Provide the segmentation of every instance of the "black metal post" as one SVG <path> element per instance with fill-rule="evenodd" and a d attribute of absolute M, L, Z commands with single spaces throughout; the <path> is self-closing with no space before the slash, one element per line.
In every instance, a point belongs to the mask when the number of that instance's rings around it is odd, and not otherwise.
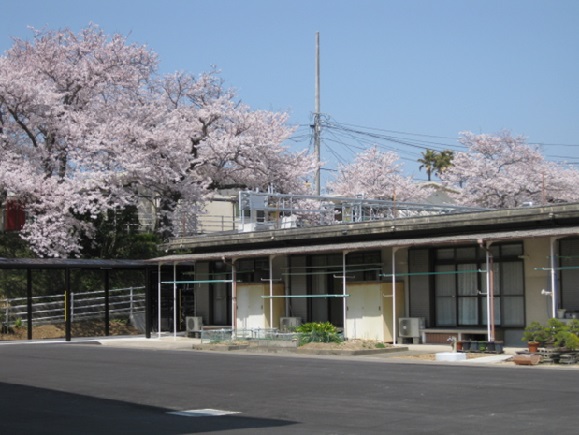
<path fill-rule="evenodd" d="M 145 270 L 146 279 L 145 277 L 145 334 L 147 339 L 151 338 L 152 322 L 152 290 L 151 286 L 152 278 L 151 280 L 152 271 L 151 267 Z"/>
<path fill-rule="evenodd" d="M 32 309 L 32 272 L 29 267 L 27 270 L 27 339 L 32 341 L 33 335 Z"/>
<path fill-rule="evenodd" d="M 105 336 L 110 336 L 110 273 L 110 269 L 104 269 L 104 289 L 105 297 L 104 295 L 105 301 L 104 299 L 105 305 L 105 320 L 104 318 L 105 326 Z"/>
<path fill-rule="evenodd" d="M 65 341 L 71 341 L 71 320 L 72 322 L 71 315 L 71 288 L 70 269 L 65 267 Z"/>

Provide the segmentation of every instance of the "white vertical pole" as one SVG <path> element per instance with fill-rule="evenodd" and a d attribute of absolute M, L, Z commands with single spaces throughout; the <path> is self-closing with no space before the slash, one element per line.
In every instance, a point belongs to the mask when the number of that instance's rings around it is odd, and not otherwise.
<path fill-rule="evenodd" d="M 490 328 L 489 341 L 495 342 L 495 333 L 494 296 L 494 259 L 493 255 L 491 251 L 491 246 L 492 242 L 487 242 L 487 253 L 489 257 L 489 270 L 488 274 L 489 284 L 488 290 L 489 308 L 490 312 L 489 314 L 490 324 Z"/>
<path fill-rule="evenodd" d="M 343 335 L 345 340 L 348 337 L 347 332 L 348 334 L 347 327 L 347 300 L 346 293 L 347 295 L 346 267 L 346 257 L 349 251 L 343 251 L 342 277 L 343 293 Z"/>
<path fill-rule="evenodd" d="M 316 49 L 315 72 L 315 102 L 314 125 L 314 154 L 317 166 L 315 172 L 315 195 L 320 196 L 321 192 L 320 165 L 321 158 L 320 145 L 320 47 L 319 31 L 316 34 Z"/>
<path fill-rule="evenodd" d="M 232 267 L 232 328 L 234 336 L 236 336 L 237 322 L 237 287 L 236 282 L 237 284 L 236 272 L 235 259 L 232 259 L 231 263 Z"/>
<path fill-rule="evenodd" d="M 270 316 L 269 314 L 270 321 L 269 328 L 273 329 L 274 322 L 273 317 L 273 255 L 270 255 L 269 258 L 269 312 Z"/>
<path fill-rule="evenodd" d="M 490 302 L 491 286 L 491 273 L 490 268 L 491 266 L 488 245 L 485 249 L 485 258 L 486 280 L 486 308 L 487 320 L 486 318 L 487 324 L 487 339 L 491 342 L 491 312 L 490 308 L 491 308 Z"/>
<path fill-rule="evenodd" d="M 71 307 L 70 310 L 71 322 L 74 322 L 74 292 L 71 292 L 70 297 L 70 303 Z"/>
<path fill-rule="evenodd" d="M 397 302 L 396 297 L 396 281 L 395 277 L 396 271 L 396 253 L 398 249 L 397 247 L 393 247 L 392 250 L 392 305 L 393 305 L 392 309 L 393 329 L 392 327 L 393 335 L 393 345 L 397 345 L 397 329 L 396 306 Z"/>
<path fill-rule="evenodd" d="M 177 330 L 177 281 L 177 275 L 176 271 L 177 267 L 176 268 L 177 263 L 175 261 L 173 264 L 173 336 L 176 340 Z"/>
<path fill-rule="evenodd" d="M 157 327 L 158 331 L 158 338 L 161 338 L 161 289 L 162 283 L 161 285 L 162 280 L 161 271 L 161 263 L 159 263 L 158 268 L 158 298 L 157 302 L 158 308 L 158 323 Z"/>
<path fill-rule="evenodd" d="M 551 287 L 552 309 L 552 317 L 555 318 L 557 317 L 557 307 L 556 271 L 555 248 L 556 238 L 551 238 L 550 242 L 550 269 Z"/>

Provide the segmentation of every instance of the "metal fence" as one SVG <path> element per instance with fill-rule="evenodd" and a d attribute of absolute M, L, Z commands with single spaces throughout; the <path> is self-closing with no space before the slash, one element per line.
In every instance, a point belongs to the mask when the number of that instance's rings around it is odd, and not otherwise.
<path fill-rule="evenodd" d="M 344 341 L 343 333 L 311 332 L 306 333 L 290 332 L 282 332 L 275 328 L 262 328 L 240 329 L 225 328 L 221 329 L 204 329 L 201 333 L 201 343 L 221 343 L 232 342 L 255 341 L 292 342 L 303 344 L 311 342 L 340 342 Z"/>
<path fill-rule="evenodd" d="M 145 286 L 114 289 L 109 290 L 109 316 L 114 317 L 128 317 L 136 313 L 145 311 Z M 99 290 L 90 292 L 71 292 L 70 309 L 72 321 L 103 318 L 105 314 L 105 290 Z M 57 295 L 32 297 L 32 323 L 37 324 L 46 324 L 64 322 L 66 308 L 65 293 Z M 2 309 L 2 323 L 9 325 L 13 325 L 17 323 L 27 323 L 28 319 L 27 302 L 27 297 L 0 299 L 0 305 Z"/>

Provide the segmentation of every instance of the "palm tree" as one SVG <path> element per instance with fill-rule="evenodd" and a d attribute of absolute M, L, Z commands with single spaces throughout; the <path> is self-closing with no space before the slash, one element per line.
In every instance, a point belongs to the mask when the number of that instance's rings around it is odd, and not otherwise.
<path fill-rule="evenodd" d="M 437 153 L 430 149 L 426 149 L 428 150 L 422 152 L 422 158 L 417 160 L 420 164 L 419 171 L 424 167 L 427 173 L 428 181 L 431 181 L 431 174 L 436 168 L 437 157 Z"/>
<path fill-rule="evenodd" d="M 445 150 L 437 154 L 435 161 L 434 168 L 435 173 L 438 177 L 442 173 L 449 167 L 453 165 L 453 161 L 454 155 L 453 151 L 449 150 Z"/>

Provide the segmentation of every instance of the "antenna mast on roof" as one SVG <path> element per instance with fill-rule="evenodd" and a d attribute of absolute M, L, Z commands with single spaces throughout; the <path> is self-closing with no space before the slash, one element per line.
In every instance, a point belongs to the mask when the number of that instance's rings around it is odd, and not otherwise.
<path fill-rule="evenodd" d="M 314 132 L 314 154 L 317 166 L 315 173 L 315 194 L 319 196 L 321 195 L 320 168 L 321 157 L 320 152 L 320 135 L 321 131 L 320 120 L 320 74 L 319 31 L 316 34 L 316 51 L 315 74 L 315 102 L 314 125 L 313 124 Z"/>

